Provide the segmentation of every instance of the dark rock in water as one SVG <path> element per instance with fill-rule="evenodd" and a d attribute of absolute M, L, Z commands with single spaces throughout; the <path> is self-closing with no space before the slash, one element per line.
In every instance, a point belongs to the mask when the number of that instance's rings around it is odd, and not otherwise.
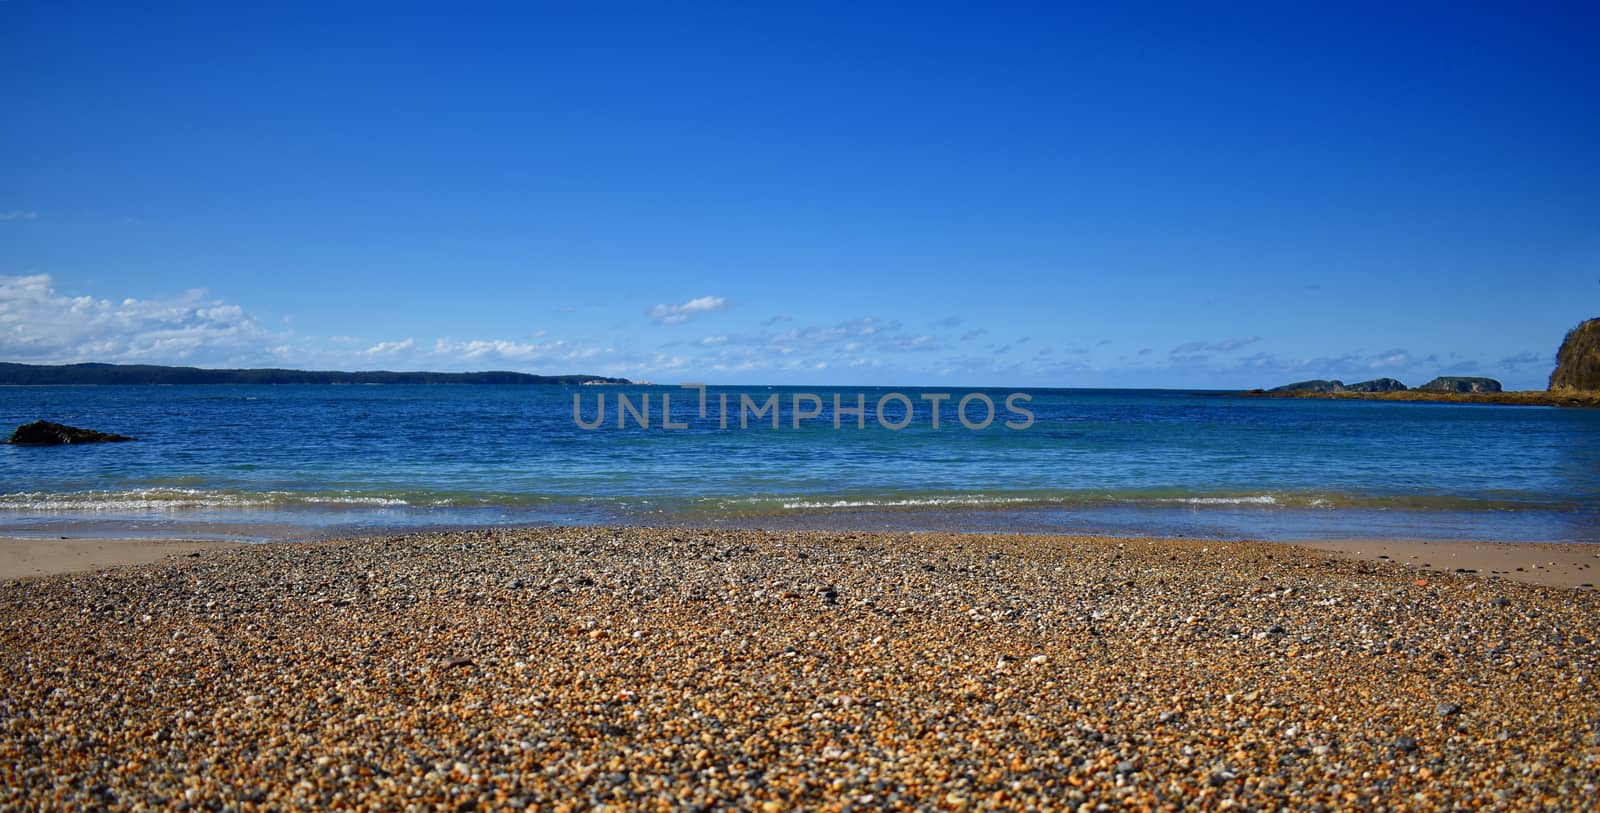
<path fill-rule="evenodd" d="M 1392 378 L 1380 378 L 1348 385 L 1344 390 L 1351 392 L 1385 392 L 1404 391 L 1408 389 L 1402 382 Z"/>
<path fill-rule="evenodd" d="M 1499 381 L 1490 378 L 1441 376 L 1418 388 L 1424 391 L 1466 393 L 1497 393 L 1502 392 L 1502 387 Z"/>
<path fill-rule="evenodd" d="M 11 435 L 8 442 L 15 445 L 33 445 L 38 446 L 131 441 L 136 438 L 73 427 L 41 420 L 18 427 Z"/>
<path fill-rule="evenodd" d="M 1556 366 L 1549 380 L 1548 389 L 1600 390 L 1600 318 L 1587 320 L 1568 333 L 1557 355 Z"/>
<path fill-rule="evenodd" d="M 1346 391 L 1345 385 L 1340 381 L 1336 380 L 1322 380 L 1318 379 L 1298 382 L 1274 388 L 1268 392 L 1341 392 Z"/>

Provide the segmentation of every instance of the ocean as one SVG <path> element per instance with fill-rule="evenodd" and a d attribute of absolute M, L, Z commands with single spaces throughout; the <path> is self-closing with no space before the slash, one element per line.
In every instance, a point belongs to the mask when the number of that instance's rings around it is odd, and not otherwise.
<path fill-rule="evenodd" d="M 702 419 L 695 390 L 643 386 L 305 386 L 0 387 L 0 427 L 42 419 L 139 437 L 132 443 L 47 448 L 0 446 L 0 536 L 172 536 L 232 539 L 302 538 L 481 525 L 611 524 L 724 527 L 1053 532 L 1283 540 L 1388 538 L 1600 542 L 1600 411 L 1534 407 L 1257 398 L 1174 390 L 711 387 Z M 738 426 L 741 396 L 759 404 L 778 395 L 779 429 L 765 415 Z M 616 426 L 619 395 L 637 407 L 648 399 L 650 428 Z M 967 395 L 974 425 L 987 414 L 979 394 L 995 405 L 994 421 L 981 430 L 965 427 L 953 412 Z M 846 406 L 865 403 L 864 429 L 853 414 L 833 422 L 833 396 Z M 587 424 L 605 398 L 606 422 L 589 430 L 574 420 L 574 397 Z M 1029 427 L 1020 411 L 1007 411 L 1006 397 L 1023 392 Z M 670 419 L 682 428 L 661 427 L 661 396 L 671 396 Z M 874 407 L 882 398 L 887 423 L 908 422 L 897 431 L 880 424 Z M 728 428 L 717 417 L 722 395 L 729 396 Z M 794 426 L 796 395 L 803 418 Z"/>

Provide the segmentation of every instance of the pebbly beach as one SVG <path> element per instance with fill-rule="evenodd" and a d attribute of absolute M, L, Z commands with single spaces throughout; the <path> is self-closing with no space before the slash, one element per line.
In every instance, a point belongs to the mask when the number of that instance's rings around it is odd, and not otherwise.
<path fill-rule="evenodd" d="M 1565 589 L 1264 543 L 1082 537 L 552 528 L 474 531 L 188 550 L 156 562 L 0 582 L 0 809 L 215 810 L 638 809 L 642 810 L 1259 808 L 1330 809 L 1579 809 L 1600 784 L 1600 597 L 1591 589 Z"/>

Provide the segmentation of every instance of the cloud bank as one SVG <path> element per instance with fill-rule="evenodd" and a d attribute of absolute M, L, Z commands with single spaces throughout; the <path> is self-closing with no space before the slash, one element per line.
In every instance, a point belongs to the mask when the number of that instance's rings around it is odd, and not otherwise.
<path fill-rule="evenodd" d="M 7 360 L 41 363 L 61 363 L 87 361 L 166 363 L 211 362 L 264 363 L 277 357 L 269 334 L 239 306 L 208 298 L 204 289 L 194 289 L 174 298 L 145 300 L 129 298 L 117 301 L 86 296 L 64 296 L 55 292 L 50 275 L 0 276 L 0 356 Z"/>
<path fill-rule="evenodd" d="M 720 330 L 664 342 L 647 328 L 619 322 L 588 338 L 554 337 L 540 329 L 519 337 L 304 335 L 287 319 L 271 328 L 241 305 L 220 300 L 197 288 L 169 297 L 112 299 L 61 293 L 50 275 L 0 276 L 0 360 L 34 363 L 112 362 L 218 366 L 461 371 L 503 369 L 549 374 L 588 373 L 670 381 L 701 380 L 741 383 L 939 383 L 1029 386 L 1155 386 L 1236 389 L 1273 386 L 1309 378 L 1363 379 L 1390 375 L 1415 386 L 1437 375 L 1482 374 L 1500 377 L 1510 386 L 1542 386 L 1551 356 L 1528 350 L 1491 361 L 1398 348 L 1297 357 L 1275 350 L 1255 335 L 1182 341 L 1165 353 L 1122 338 L 1038 336 L 1036 342 L 1000 327 L 986 328 L 956 316 L 912 322 L 935 326 L 928 332 L 910 330 L 900 319 L 877 315 L 818 322 L 788 315 L 761 320 L 753 331 Z M 659 325 L 675 325 L 730 306 L 723 297 L 703 296 L 645 311 Z"/>

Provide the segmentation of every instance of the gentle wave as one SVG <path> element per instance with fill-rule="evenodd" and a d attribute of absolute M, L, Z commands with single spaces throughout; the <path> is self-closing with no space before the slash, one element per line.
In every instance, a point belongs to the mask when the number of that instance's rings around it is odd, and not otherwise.
<path fill-rule="evenodd" d="M 1571 510 L 1581 506 L 1525 497 L 1298 493 L 1199 494 L 1177 495 L 1166 492 L 1131 491 L 1127 492 L 1076 492 L 1017 495 L 979 494 L 814 498 L 760 497 L 713 501 L 714 506 L 735 512 L 818 511 L 986 508 L 997 509 L 1018 508 L 1067 509 L 1123 506 L 1217 508 L 1328 510 L 1494 511 Z"/>
<path fill-rule="evenodd" d="M 1189 497 L 1156 499 L 1155 502 L 1176 503 L 1195 505 L 1279 505 L 1280 503 L 1277 497 L 1270 495 L 1255 495 L 1239 497 Z M 1326 504 L 1320 500 L 1315 500 L 1312 502 Z"/>
<path fill-rule="evenodd" d="M 866 499 L 802 500 L 781 503 L 782 508 L 792 510 L 819 509 L 965 506 L 993 506 L 1038 503 L 1039 499 L 1024 497 L 951 496 L 876 500 Z"/>
<path fill-rule="evenodd" d="M 299 494 L 281 491 L 255 492 L 232 492 L 196 489 L 151 489 L 145 490 L 54 493 L 24 492 L 0 495 L 0 510 L 11 511 L 67 512 L 172 511 L 191 509 L 223 509 L 291 507 L 295 505 L 340 505 L 378 507 L 405 506 L 411 504 L 404 499 L 376 496 L 321 494 Z"/>
<path fill-rule="evenodd" d="M 573 507 L 610 508 L 621 511 L 648 506 L 655 513 L 720 516 L 738 516 L 813 512 L 951 510 L 974 509 L 1012 510 L 1098 508 L 1122 506 L 1206 509 L 1477 511 L 1572 510 L 1581 506 L 1517 495 L 1469 496 L 1302 493 L 1239 493 L 1175 494 L 1169 491 L 910 494 L 756 495 L 721 497 L 671 498 L 633 496 L 591 497 L 556 494 L 408 491 L 369 492 L 349 490 L 304 492 L 280 490 L 254 491 L 193 488 L 160 488 L 110 491 L 0 493 L 0 513 L 58 513 L 177 512 L 215 510 L 416 509 L 487 508 L 529 509 Z"/>

